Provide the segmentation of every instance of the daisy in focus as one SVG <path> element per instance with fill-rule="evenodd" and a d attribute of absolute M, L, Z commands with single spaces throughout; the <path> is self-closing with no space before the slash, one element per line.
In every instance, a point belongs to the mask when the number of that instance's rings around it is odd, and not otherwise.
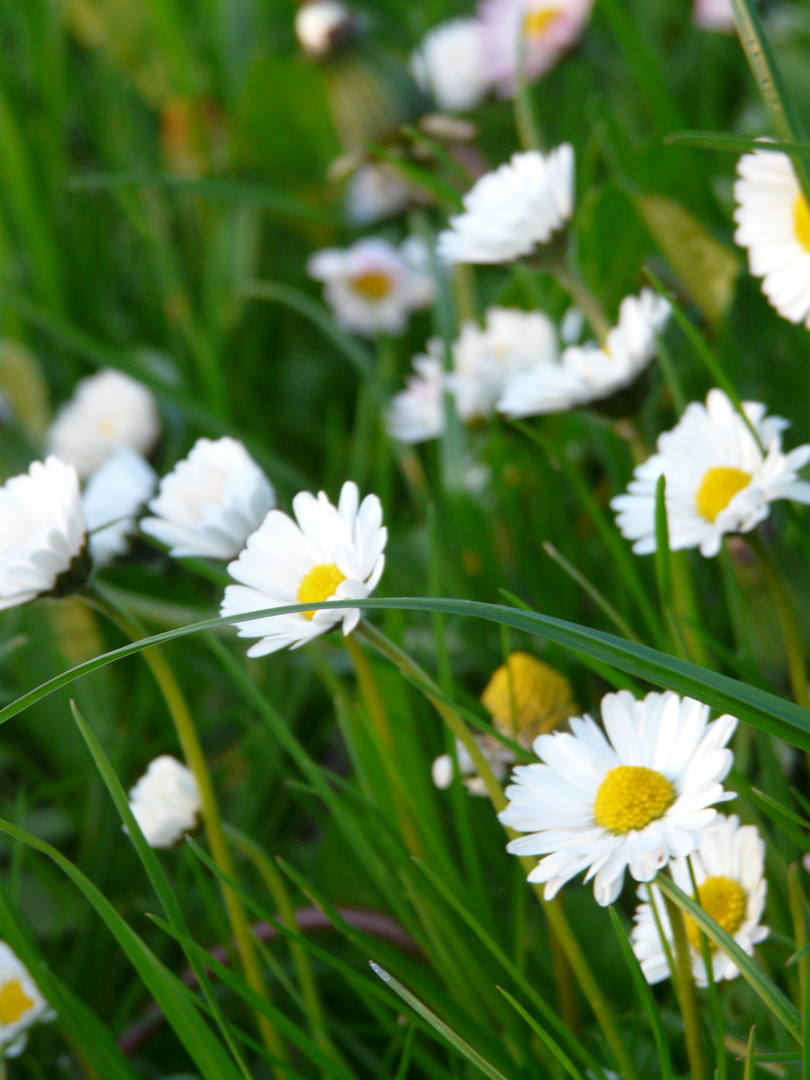
<path fill-rule="evenodd" d="M 506 849 L 515 855 L 544 856 L 528 876 L 530 882 L 545 882 L 545 898 L 550 900 L 569 879 L 586 870 L 585 882 L 593 878 L 595 899 L 603 906 L 613 903 L 621 891 L 626 868 L 637 881 L 650 881 L 671 858 L 690 854 L 702 845 L 707 827 L 718 817 L 713 804 L 734 797 L 721 786 L 734 757 L 725 746 L 736 728 L 737 719 L 725 714 L 709 724 L 709 707 L 671 692 L 649 694 L 640 702 L 625 690 L 604 696 L 601 706 L 605 734 L 589 716 L 571 719 L 572 733 L 540 734 L 533 747 L 541 762 L 516 767 L 505 793 L 509 804 L 498 816 L 503 825 L 531 835 L 512 840 Z"/>
<path fill-rule="evenodd" d="M 726 818 L 720 814 L 720 824 L 707 832 L 700 850 L 691 856 L 700 905 L 735 941 L 750 957 L 756 944 L 768 937 L 769 928 L 760 924 L 766 899 L 767 883 L 764 877 L 764 843 L 755 826 L 741 826 L 737 815 Z M 670 973 L 650 902 L 643 902 L 636 910 L 631 938 L 633 947 L 647 981 L 653 985 L 667 978 Z M 694 977 L 698 986 L 707 986 L 708 979 L 700 945 L 700 933 L 697 924 L 687 914 L 686 921 Z M 739 970 L 730 958 L 709 939 L 714 981 L 737 978 Z M 682 891 L 694 899 L 692 882 L 686 858 L 673 859 L 669 868 L 675 882 Z M 672 947 L 672 930 L 665 903 L 659 889 L 654 884 L 651 888 L 653 901 L 665 937 Z M 646 888 L 639 888 L 639 899 L 647 900 Z"/>
<path fill-rule="evenodd" d="M 11 478 L 0 490 L 0 609 L 23 604 L 43 594 L 66 595 L 85 582 L 90 568 L 87 546 L 86 528 L 76 469 L 53 455 L 44 462 L 33 461 L 27 473 Z"/>
<path fill-rule="evenodd" d="M 768 516 L 771 502 L 784 498 L 810 504 L 810 484 L 799 479 L 797 473 L 810 459 L 810 445 L 803 445 L 785 454 L 782 450 L 781 432 L 789 425 L 785 419 L 765 416 L 765 405 L 747 402 L 742 406 L 764 449 L 764 454 L 747 426 L 723 390 L 711 389 L 705 403 L 690 403 L 676 427 L 658 438 L 656 453 L 636 469 L 627 492 L 611 500 L 622 535 L 634 541 L 633 551 L 640 555 L 656 551 L 655 522 L 656 484 L 662 474 L 666 479 L 665 499 L 671 550 L 698 547 L 703 555 L 710 558 L 719 552 L 724 534 L 750 532 Z"/>
<path fill-rule="evenodd" d="M 161 481 L 158 495 L 148 505 L 153 515 L 141 522 L 142 531 L 169 546 L 172 557 L 195 557 L 231 559 L 241 551 L 248 537 L 260 524 L 269 510 L 275 505 L 275 493 L 271 484 L 241 442 L 228 436 L 215 441 L 201 437 L 187 456 Z"/>
<path fill-rule="evenodd" d="M 483 0 L 479 5 L 479 18 L 481 23 L 487 72 L 503 97 L 513 97 L 517 90 L 521 66 L 527 80 L 532 83 L 555 65 L 561 54 L 579 39 L 590 17 L 593 0 Z"/>
<path fill-rule="evenodd" d="M 750 273 L 762 279 L 762 291 L 778 313 L 793 323 L 803 322 L 810 329 L 810 209 L 800 187 L 788 155 L 773 150 L 759 149 L 741 157 L 737 166 L 738 178 L 734 185 L 734 197 L 738 205 L 733 215 L 737 225 L 735 241 L 747 249 Z"/>
<path fill-rule="evenodd" d="M 125 445 L 146 456 L 153 448 L 160 434 L 160 421 L 154 396 L 148 388 L 131 377 L 113 369 L 106 369 L 81 381 L 76 388 L 73 397 L 60 408 L 48 434 L 49 451 L 75 467 L 81 479 L 87 477 L 102 465 L 118 445 Z"/>
<path fill-rule="evenodd" d="M 329 248 L 316 252 L 307 262 L 307 270 L 311 277 L 325 284 L 324 294 L 339 323 L 347 329 L 369 337 L 381 332 L 396 335 L 404 332 L 410 312 L 431 306 L 435 295 L 434 283 L 426 269 L 426 259 L 416 245 L 407 242 L 399 249 L 380 238 L 367 238 L 346 249 Z"/>
<path fill-rule="evenodd" d="M 510 161 L 480 178 L 463 200 L 464 212 L 449 219 L 449 228 L 440 234 L 437 241 L 437 254 L 447 263 L 504 263 L 532 253 L 537 244 L 546 243 L 571 217 L 573 210 L 574 184 L 574 152 L 571 144 L 563 144 L 546 155 L 534 150 L 514 154 Z"/>
<path fill-rule="evenodd" d="M 552 730 L 576 713 L 572 688 L 567 679 L 548 664 L 525 652 L 517 651 L 510 654 L 505 663 L 496 669 L 481 696 L 481 701 L 489 713 L 496 730 L 528 750 L 538 735 Z M 490 734 L 475 734 L 475 738 L 495 777 L 499 782 L 505 779 L 515 760 L 514 750 Z M 487 795 L 486 788 L 476 771 L 475 765 L 462 743 L 456 742 L 456 757 L 463 782 L 472 795 Z M 434 760 L 432 774 L 435 785 L 442 789 L 448 787 L 453 777 L 453 763 L 450 754 L 445 754 Z"/>
<path fill-rule="evenodd" d="M 488 93 L 491 83 L 485 64 L 484 49 L 484 37 L 481 24 L 474 18 L 451 19 L 435 27 L 426 35 L 419 48 L 411 57 L 411 69 L 420 88 L 431 95 L 439 109 L 462 112 L 474 109 Z"/>
<path fill-rule="evenodd" d="M 202 808 L 198 789 L 192 772 L 184 765 L 171 755 L 161 755 L 150 762 L 145 773 L 129 791 L 129 807 L 149 845 L 155 848 L 169 848 L 179 841 L 183 835 L 196 827 L 198 815 Z"/>
<path fill-rule="evenodd" d="M 513 417 L 531 416 L 561 411 L 605 399 L 630 385 L 648 365 L 656 351 L 656 336 L 662 332 L 669 318 L 670 308 L 668 302 L 646 287 L 638 297 L 628 296 L 621 302 L 617 324 L 608 333 L 604 346 L 591 341 L 583 345 L 571 344 L 564 350 L 559 360 L 542 360 L 525 370 L 510 377 L 497 405 L 498 411 Z"/>
<path fill-rule="evenodd" d="M 116 557 L 126 554 L 128 547 L 128 536 L 136 531 L 138 514 L 152 495 L 157 482 L 157 475 L 143 457 L 126 445 L 120 445 L 88 481 L 82 497 L 82 504 L 87 527 L 90 552 L 95 566 L 104 566 Z"/>
<path fill-rule="evenodd" d="M 383 570 L 387 530 L 382 524 L 382 509 L 378 496 L 369 494 L 360 503 L 358 488 L 353 482 L 345 482 L 336 508 L 322 491 L 316 496 L 304 491 L 293 498 L 294 520 L 279 510 L 272 510 L 250 538 L 238 559 L 228 565 L 228 572 L 239 584 L 227 586 L 219 614 L 226 618 L 270 608 L 321 601 L 364 599 L 375 589 Z M 360 610 L 352 607 L 284 614 L 235 624 L 240 637 L 261 639 L 248 649 L 248 657 L 262 656 L 288 646 L 295 648 L 341 623 L 344 636 L 352 631 L 360 619 Z"/>
<path fill-rule="evenodd" d="M 17 1056 L 24 1050 L 27 1041 L 29 1028 L 35 1023 L 53 1020 L 55 1015 L 25 967 L 5 941 L 0 941 L 0 1056 L 9 1058 Z"/>

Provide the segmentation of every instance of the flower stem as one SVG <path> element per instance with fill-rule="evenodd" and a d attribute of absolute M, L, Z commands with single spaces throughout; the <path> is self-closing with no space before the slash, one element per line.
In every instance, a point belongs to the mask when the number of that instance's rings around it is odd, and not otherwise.
<path fill-rule="evenodd" d="M 614 1056 L 623 1080 L 636 1080 L 636 1072 L 619 1031 L 610 1005 L 598 985 L 582 949 L 571 928 L 558 899 L 548 901 L 543 898 L 541 885 L 534 885 L 534 889 L 544 909 L 550 928 L 594 1013 Z M 442 700 L 440 689 L 419 665 L 374 627 L 363 620 L 355 633 L 377 649 L 397 666 L 402 673 L 417 683 L 469 754 L 486 789 L 494 809 L 499 812 L 507 806 L 507 800 L 482 751 L 467 726 L 449 705 Z M 558 984 L 557 989 L 561 1005 L 570 1000 L 570 986 Z M 525 856 L 521 861 L 527 871 L 534 868 L 534 860 Z M 510 829 L 505 829 L 511 839 L 519 835 Z M 566 979 L 570 978 L 570 972 L 565 972 Z M 705 1080 L 704 1076 L 694 1080 Z"/>
<path fill-rule="evenodd" d="M 796 703 L 805 708 L 810 708 L 810 689 L 806 668 L 801 634 L 793 610 L 790 598 L 767 550 L 760 536 L 753 532 L 749 538 L 750 546 L 756 555 L 780 621 L 785 646 L 792 692 Z"/>
<path fill-rule="evenodd" d="M 692 1080 L 709 1080 L 701 1040 L 700 1023 L 696 990 L 692 970 L 691 950 L 688 940 L 684 912 L 664 893 L 664 898 L 672 930 L 675 953 L 675 967 L 677 991 L 682 1017 L 684 1022 L 686 1046 L 692 1074 Z"/>
<path fill-rule="evenodd" d="M 226 842 L 215 794 L 203 750 L 198 738 L 195 725 L 181 689 L 172 669 L 158 648 L 143 650 L 143 656 L 158 684 L 172 719 L 185 760 L 194 776 L 202 808 L 202 818 L 213 860 L 225 877 L 234 879 L 236 875 L 230 852 Z M 239 896 L 231 887 L 221 881 L 221 889 L 233 936 L 247 983 L 254 992 L 269 1000 L 245 911 Z M 138 623 L 100 593 L 96 586 L 96 597 L 84 597 L 90 604 L 109 618 L 134 641 L 145 634 Z M 257 1025 L 266 1048 L 283 1063 L 287 1060 L 285 1049 L 273 1024 L 267 1016 L 256 1013 Z M 285 1071 L 277 1066 L 275 1070 L 279 1079 L 285 1075 Z"/>
<path fill-rule="evenodd" d="M 608 333 L 611 325 L 599 302 L 576 271 L 568 261 L 560 260 L 543 267 L 556 278 L 560 285 L 567 291 L 574 302 L 584 313 L 602 348 L 606 346 Z"/>

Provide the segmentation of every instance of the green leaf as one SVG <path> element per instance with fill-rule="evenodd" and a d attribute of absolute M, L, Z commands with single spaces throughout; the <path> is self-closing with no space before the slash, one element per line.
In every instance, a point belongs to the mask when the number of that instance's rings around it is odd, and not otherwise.
<path fill-rule="evenodd" d="M 564 1051 L 546 1031 L 516 999 L 500 986 L 496 987 L 502 995 L 526 1022 L 542 1042 L 551 1052 L 557 1061 L 573 1080 L 584 1080 L 584 1076 Z"/>

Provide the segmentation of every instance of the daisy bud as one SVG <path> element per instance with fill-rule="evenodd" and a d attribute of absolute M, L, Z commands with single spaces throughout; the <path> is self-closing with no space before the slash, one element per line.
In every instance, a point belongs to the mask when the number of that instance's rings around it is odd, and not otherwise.
<path fill-rule="evenodd" d="M 196 827 L 198 815 L 201 809 L 201 803 L 195 779 L 190 770 L 171 755 L 162 755 L 152 761 L 144 774 L 129 792 L 130 800 L 129 807 L 150 846 L 158 848 L 172 847 L 183 835 Z"/>

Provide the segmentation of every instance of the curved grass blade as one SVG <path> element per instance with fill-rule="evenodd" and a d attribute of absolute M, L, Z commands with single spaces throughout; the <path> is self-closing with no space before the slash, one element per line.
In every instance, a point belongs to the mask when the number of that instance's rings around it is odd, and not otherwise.
<path fill-rule="evenodd" d="M 763 141 L 761 137 L 749 137 L 718 132 L 710 132 L 690 130 L 668 133 L 664 138 L 664 143 L 670 145 L 681 145 L 736 154 L 740 154 L 763 148 Z M 781 139 L 768 140 L 767 149 L 778 150 L 793 158 L 810 157 L 810 142 Z"/>

